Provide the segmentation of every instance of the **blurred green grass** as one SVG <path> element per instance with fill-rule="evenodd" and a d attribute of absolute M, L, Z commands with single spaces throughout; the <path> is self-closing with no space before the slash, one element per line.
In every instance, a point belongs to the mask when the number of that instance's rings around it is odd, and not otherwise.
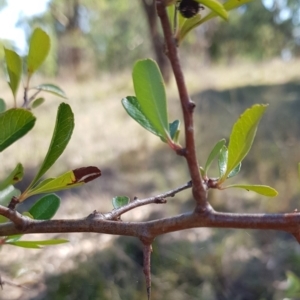
<path fill-rule="evenodd" d="M 234 181 L 270 185 L 278 190 L 280 195 L 274 200 L 243 191 L 212 191 L 209 196 L 213 206 L 218 210 L 242 212 L 289 212 L 299 207 L 299 181 L 297 177 L 297 164 L 300 160 L 299 148 L 300 118 L 300 61 L 283 62 L 272 61 L 255 65 L 217 66 L 199 71 L 187 61 L 187 85 L 197 106 L 195 113 L 195 126 L 200 163 L 204 163 L 211 148 L 217 140 L 224 137 L 228 139 L 232 125 L 244 110 L 255 103 L 270 103 L 269 107 L 261 122 L 253 147 L 243 163 L 241 175 Z M 83 217 L 95 210 L 105 212 L 112 209 L 111 198 L 117 195 L 147 197 L 169 190 L 189 180 L 187 169 L 183 159 L 170 151 L 159 139 L 147 132 L 127 116 L 120 103 L 122 97 L 133 94 L 130 71 L 119 74 L 107 75 L 87 81 L 75 82 L 65 79 L 56 81 L 66 92 L 75 115 L 75 129 L 72 139 L 65 152 L 48 175 L 55 176 L 67 169 L 96 164 L 102 171 L 100 179 L 76 190 L 62 193 L 62 206 L 56 217 L 67 218 Z M 154 245 L 153 264 L 153 285 L 154 299 L 282 299 L 283 292 L 275 284 L 282 281 L 286 270 L 291 270 L 300 276 L 299 267 L 291 262 L 299 260 L 299 247 L 292 237 L 282 233 L 228 230 L 195 229 L 159 237 Z M 116 240 L 109 236 L 90 234 L 67 234 L 62 236 L 71 239 L 69 244 L 39 251 L 5 247 L 1 251 L 8 259 L 0 265 L 9 277 L 24 283 L 28 282 L 33 289 L 26 294 L 15 296 L 19 293 L 13 288 L 11 299 L 141 299 L 146 293 L 140 265 L 141 251 L 139 243 L 134 239 L 121 238 Z M 2 178 L 18 162 L 25 164 L 26 182 L 32 177 L 47 150 L 55 120 L 56 108 L 61 100 L 47 95 L 47 103 L 35 111 L 38 118 L 36 126 L 30 134 L 1 154 L 2 168 L 0 172 Z M 169 200 L 167 205 L 143 207 L 125 215 L 123 220 L 142 220 L 176 214 L 194 208 L 189 190 Z M 182 118 L 175 85 L 173 81 L 168 88 L 170 119 Z M 4 99 L 11 99 L 7 87 L 1 86 Z M 35 78 L 37 84 L 46 81 L 41 78 Z M 39 234 L 38 238 L 47 238 Z"/>

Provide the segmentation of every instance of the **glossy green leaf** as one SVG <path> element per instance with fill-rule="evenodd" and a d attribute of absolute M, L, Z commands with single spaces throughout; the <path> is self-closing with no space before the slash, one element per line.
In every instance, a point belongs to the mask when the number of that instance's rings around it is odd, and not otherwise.
<path fill-rule="evenodd" d="M 27 58 L 27 68 L 29 76 L 30 76 L 39 68 L 46 58 L 49 52 L 50 48 L 50 39 L 47 33 L 41 29 L 40 28 L 36 28 L 33 33 L 30 40 L 29 47 L 29 52 Z"/>
<path fill-rule="evenodd" d="M 45 99 L 42 97 L 36 99 L 32 102 L 31 107 L 33 109 L 35 109 L 36 108 L 45 102 Z"/>
<path fill-rule="evenodd" d="M 244 189 L 248 191 L 252 191 L 262 195 L 270 197 L 274 197 L 278 195 L 278 192 L 274 189 L 268 186 L 262 185 L 247 185 L 233 184 L 235 185 L 230 185 L 223 188 L 221 189 L 234 188 L 239 188 Z"/>
<path fill-rule="evenodd" d="M 225 145 L 226 141 L 225 139 L 221 139 L 221 140 L 217 142 L 211 151 L 206 162 L 204 170 L 205 172 L 206 175 L 213 161 L 219 154 L 223 146 Z"/>
<path fill-rule="evenodd" d="M 34 87 L 34 89 L 39 90 L 46 92 L 48 92 L 65 99 L 67 99 L 67 97 L 64 91 L 59 87 L 53 84 L 41 84 L 41 85 Z"/>
<path fill-rule="evenodd" d="M 24 136 L 28 131 L 32 129 L 35 123 L 36 119 L 31 112 L 27 110 L 19 108 L 20 109 L 10 109 L 0 114 L 0 152 L 1 152 L 17 140 Z"/>
<path fill-rule="evenodd" d="M 37 194 L 46 193 L 50 193 L 58 191 L 72 188 L 80 186 L 84 184 L 101 176 L 101 172 L 98 168 L 93 166 L 88 166 L 90 167 L 85 167 L 72 170 L 65 173 L 56 178 L 47 179 L 41 182 L 33 188 L 26 192 L 27 197 Z"/>
<path fill-rule="evenodd" d="M 25 248 L 29 248 L 38 249 L 42 248 L 42 246 L 45 246 L 56 245 L 69 242 L 68 240 L 62 239 L 50 239 L 52 240 L 36 241 L 20 241 L 10 242 L 6 242 L 6 244 L 8 244 Z"/>
<path fill-rule="evenodd" d="M 248 109 L 242 114 L 234 125 L 231 133 L 228 148 L 228 160 L 226 173 L 222 176 L 224 181 L 229 174 L 244 158 L 248 153 L 252 145 L 257 129 L 260 120 L 267 106 L 268 105 L 255 105 Z"/>
<path fill-rule="evenodd" d="M 112 200 L 113 207 L 116 209 L 128 204 L 130 202 L 130 198 L 126 196 L 116 196 L 118 197 L 114 197 Z"/>
<path fill-rule="evenodd" d="M 144 59 L 136 62 L 133 69 L 133 82 L 136 96 L 141 108 L 141 110 L 151 124 L 159 134 L 161 136 L 166 140 L 170 139 L 169 134 L 169 126 L 167 112 L 166 95 L 165 88 L 162 76 L 158 66 L 156 62 L 150 59 Z"/>
<path fill-rule="evenodd" d="M 15 51 L 4 48 L 5 55 L 5 59 L 9 78 L 9 84 L 15 99 L 16 95 L 19 85 L 22 74 L 22 62 L 21 58 Z"/>
<path fill-rule="evenodd" d="M 0 98 L 0 113 L 4 112 L 6 109 L 6 104 L 4 100 L 5 99 Z"/>
<path fill-rule="evenodd" d="M 136 121 L 143 127 L 152 133 L 162 138 L 161 134 L 159 133 L 151 123 L 149 119 L 145 116 L 141 109 L 141 107 L 136 97 L 132 96 L 128 96 L 128 97 L 122 99 L 122 104 L 127 113 Z"/>
<path fill-rule="evenodd" d="M 225 173 L 227 168 L 228 155 L 228 151 L 226 146 L 224 144 L 220 150 L 218 159 L 219 175 L 220 177 L 224 176 Z"/>
<path fill-rule="evenodd" d="M 58 109 L 54 131 L 50 145 L 48 151 L 40 169 L 31 184 L 30 187 L 34 185 L 45 173 L 55 162 L 64 151 L 72 135 L 74 127 L 74 116 L 72 111 L 69 105 L 64 103 L 61 103 Z"/>
<path fill-rule="evenodd" d="M 11 185 L 5 188 L 5 189 L 0 191 L 0 205 L 5 206 L 7 206 L 13 197 L 19 197 L 21 193 L 19 190 L 14 187 L 14 186 Z M 3 223 L 8 221 L 9 220 L 5 217 L 1 215 L 0 216 L 0 223 Z"/>
<path fill-rule="evenodd" d="M 180 121 L 178 120 L 177 120 L 173 121 L 173 122 L 169 124 L 169 130 L 171 138 L 175 143 L 178 141 L 179 134 L 180 130 L 179 131 Z"/>
<path fill-rule="evenodd" d="M 222 4 L 219 1 L 215 0 L 195 0 L 198 2 L 209 8 L 213 12 L 225 20 L 229 19 L 228 18 L 228 14 L 226 10 Z"/>
<path fill-rule="evenodd" d="M 18 163 L 14 170 L 8 175 L 6 179 L 1 182 L 0 183 L 0 191 L 3 190 L 10 185 L 12 185 L 22 180 L 24 174 L 24 170 L 22 164 Z"/>
<path fill-rule="evenodd" d="M 38 200 L 30 209 L 29 212 L 35 220 L 48 220 L 52 218 L 54 216 L 58 209 L 60 205 L 60 199 L 57 195 L 53 194 L 48 194 L 50 195 L 46 195 Z"/>
<path fill-rule="evenodd" d="M 227 177 L 228 179 L 233 177 L 237 175 L 240 171 L 241 169 L 241 165 L 243 164 L 239 163 L 229 174 Z"/>

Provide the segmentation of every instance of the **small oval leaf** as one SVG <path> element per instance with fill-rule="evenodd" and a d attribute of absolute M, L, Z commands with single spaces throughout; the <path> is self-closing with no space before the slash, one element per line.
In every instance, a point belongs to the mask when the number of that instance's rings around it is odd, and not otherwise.
<path fill-rule="evenodd" d="M 255 105 L 245 111 L 239 118 L 234 125 L 231 133 L 228 148 L 228 158 L 227 169 L 221 180 L 226 179 L 229 174 L 244 158 L 248 153 L 252 145 L 254 138 L 256 134 L 257 128 L 261 118 L 267 107 L 267 105 Z"/>
<path fill-rule="evenodd" d="M 67 97 L 64 91 L 59 87 L 53 84 L 41 84 L 41 85 L 34 87 L 34 89 L 42 91 L 51 93 L 62 98 L 67 99 Z"/>
<path fill-rule="evenodd" d="M 54 216 L 58 209 L 60 205 L 60 199 L 57 195 L 53 194 L 48 194 L 50 195 L 46 195 L 38 200 L 30 209 L 29 212 L 35 220 L 48 220 L 52 218 Z"/>
<path fill-rule="evenodd" d="M 219 154 L 223 146 L 225 145 L 226 141 L 225 139 L 221 139 L 221 140 L 217 142 L 211 151 L 206 162 L 204 170 L 206 175 L 213 161 Z"/>
<path fill-rule="evenodd" d="M 16 109 L 11 109 L 4 112 L 0 114 L 0 152 L 1 152 L 17 140 L 24 136 L 28 131 L 32 129 L 35 123 L 36 119 L 30 111 L 23 109 L 20 108 Z"/>
<path fill-rule="evenodd" d="M 130 202 L 130 198 L 126 196 L 117 196 L 112 199 L 113 208 L 114 207 L 116 209 L 128 204 Z"/>
<path fill-rule="evenodd" d="M 22 62 L 21 58 L 15 51 L 4 48 L 6 65 L 7 65 L 7 69 L 9 78 L 9 84 L 15 99 L 19 85 L 22 74 Z"/>
<path fill-rule="evenodd" d="M 47 33 L 40 28 L 36 28 L 33 33 L 30 40 L 29 47 L 29 52 L 27 58 L 27 68 L 29 76 L 29 77 L 39 68 L 46 58 L 49 52 L 50 48 L 50 39 Z"/>
<path fill-rule="evenodd" d="M 134 66 L 132 75 L 133 79 L 134 88 L 137 99 L 141 107 L 141 110 L 150 122 L 151 124 L 164 140 L 170 140 L 169 133 L 169 126 L 167 112 L 166 95 L 164 83 L 160 70 L 156 62 L 150 59 L 144 59 L 136 62 Z"/>
<path fill-rule="evenodd" d="M 234 188 L 240 188 L 244 189 L 248 191 L 252 191 L 262 195 L 270 197 L 274 197 L 278 195 L 278 193 L 275 189 L 268 186 L 262 185 L 245 185 L 236 184 L 228 186 L 227 186 L 221 189 Z"/>
<path fill-rule="evenodd" d="M 169 124 L 169 130 L 171 138 L 175 143 L 177 143 L 179 136 L 180 129 L 179 131 L 180 124 L 180 121 L 178 120 L 177 120 L 173 121 L 173 122 Z"/>
<path fill-rule="evenodd" d="M 33 109 L 35 109 L 36 108 L 45 102 L 45 99 L 42 97 L 36 99 L 32 102 L 31 107 Z"/>

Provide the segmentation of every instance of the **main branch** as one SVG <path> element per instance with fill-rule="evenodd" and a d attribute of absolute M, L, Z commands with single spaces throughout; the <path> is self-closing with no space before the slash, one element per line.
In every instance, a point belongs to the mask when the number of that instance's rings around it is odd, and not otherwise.
<path fill-rule="evenodd" d="M 204 212 L 208 208 L 207 197 L 207 192 L 202 182 L 201 176 L 199 169 L 196 151 L 194 133 L 194 127 L 193 116 L 195 105 L 190 98 L 187 90 L 183 73 L 180 62 L 176 44 L 166 10 L 165 1 L 161 0 L 156 1 L 157 12 L 161 22 L 165 38 L 167 54 L 169 58 L 176 81 L 183 113 L 185 132 L 186 147 L 184 152 L 193 184 L 193 196 L 197 204 L 196 210 L 199 212 Z"/>

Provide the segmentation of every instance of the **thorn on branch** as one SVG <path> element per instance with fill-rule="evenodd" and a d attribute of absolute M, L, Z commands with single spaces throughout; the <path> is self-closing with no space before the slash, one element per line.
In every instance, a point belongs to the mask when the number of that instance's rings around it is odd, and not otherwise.
<path fill-rule="evenodd" d="M 193 113 L 196 106 L 196 105 L 193 101 L 189 101 L 188 108 L 190 113 Z"/>
<path fill-rule="evenodd" d="M 152 299 L 151 298 L 151 259 L 152 247 L 151 243 L 144 243 L 143 241 L 143 270 L 145 277 L 146 282 L 147 294 L 148 300 Z"/>

